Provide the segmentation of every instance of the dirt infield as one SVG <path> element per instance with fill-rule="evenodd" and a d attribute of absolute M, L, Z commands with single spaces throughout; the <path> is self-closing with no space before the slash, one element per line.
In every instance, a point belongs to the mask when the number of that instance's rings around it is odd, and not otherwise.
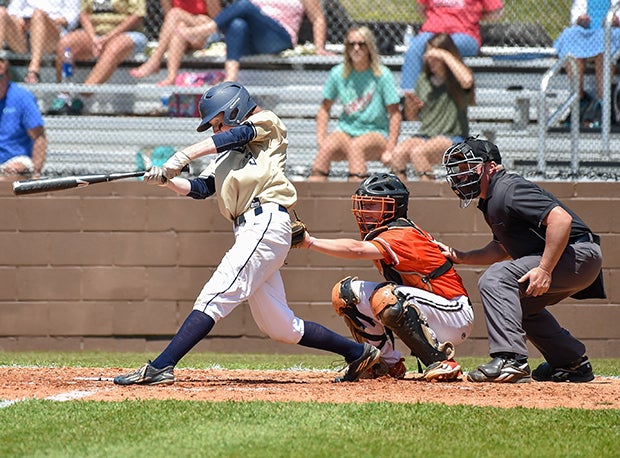
<path fill-rule="evenodd" d="M 565 384 L 535 382 L 523 384 L 473 384 L 464 379 L 451 383 L 428 383 L 417 379 L 417 374 L 408 373 L 404 380 L 395 380 L 387 378 L 340 384 L 332 382 L 337 373 L 330 371 L 251 371 L 208 369 L 204 370 L 175 369 L 176 384 L 169 386 L 139 386 L 121 387 L 113 384 L 112 378 L 127 371 L 126 369 L 103 368 L 40 368 L 0 367 L 0 407 L 27 399 L 49 399 L 61 401 L 77 399 L 104 401 L 119 401 L 129 399 L 169 399 L 207 401 L 256 401 L 373 402 L 419 403 L 424 402 L 502 407 L 514 407 L 547 408 L 560 407 L 590 409 L 620 409 L 620 378 L 596 377 L 593 382 L 584 384 Z"/>

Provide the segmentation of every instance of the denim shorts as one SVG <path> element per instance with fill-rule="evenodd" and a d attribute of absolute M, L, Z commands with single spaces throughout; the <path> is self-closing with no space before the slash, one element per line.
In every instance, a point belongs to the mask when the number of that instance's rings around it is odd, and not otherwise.
<path fill-rule="evenodd" d="M 133 56 L 143 52 L 146 46 L 147 42 L 147 37 L 142 32 L 132 31 L 124 32 L 125 36 L 126 35 L 131 39 L 134 44 Z"/>

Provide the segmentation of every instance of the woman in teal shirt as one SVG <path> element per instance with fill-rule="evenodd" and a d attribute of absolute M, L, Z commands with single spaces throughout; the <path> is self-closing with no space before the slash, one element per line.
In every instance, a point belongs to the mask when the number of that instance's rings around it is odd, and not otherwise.
<path fill-rule="evenodd" d="M 360 181 L 367 176 L 366 160 L 378 160 L 387 163 L 398 140 L 402 118 L 399 107 L 399 97 L 397 88 L 391 71 L 380 62 L 374 34 L 366 27 L 355 27 L 348 30 L 345 45 L 344 63 L 333 66 L 323 89 L 323 99 L 317 115 L 317 140 L 319 148 L 310 176 L 310 181 L 323 181 L 327 179 L 332 161 L 349 161 L 349 181 Z M 342 105 L 343 110 L 339 119 L 337 129 L 328 134 L 328 123 L 332 106 L 338 100 Z"/>

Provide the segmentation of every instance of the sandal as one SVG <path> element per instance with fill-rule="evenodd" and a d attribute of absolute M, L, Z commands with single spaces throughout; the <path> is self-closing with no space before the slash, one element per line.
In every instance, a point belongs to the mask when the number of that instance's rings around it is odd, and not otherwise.
<path fill-rule="evenodd" d="M 28 70 L 24 78 L 24 83 L 29 84 L 37 84 L 41 81 L 39 72 Z"/>

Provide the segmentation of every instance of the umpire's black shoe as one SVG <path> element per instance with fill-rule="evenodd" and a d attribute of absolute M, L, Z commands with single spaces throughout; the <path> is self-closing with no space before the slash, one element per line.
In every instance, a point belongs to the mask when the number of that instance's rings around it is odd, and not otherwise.
<path fill-rule="evenodd" d="M 565 382 L 582 383 L 592 381 L 594 378 L 592 367 L 587 356 L 585 355 L 575 362 L 563 367 L 552 367 L 549 363 L 545 362 L 539 365 L 532 373 L 532 378 L 537 381 Z"/>
<path fill-rule="evenodd" d="M 334 380 L 337 382 L 352 382 L 357 381 L 361 374 L 372 367 L 379 362 L 380 356 L 380 351 L 375 347 L 367 343 L 364 343 L 364 349 L 361 356 L 356 360 L 349 364 L 347 371 L 342 377 L 338 377 Z"/>
<path fill-rule="evenodd" d="M 144 385 L 168 385 L 173 384 L 175 380 L 173 370 L 173 366 L 168 366 L 162 369 L 157 369 L 152 366 L 150 361 L 149 361 L 136 371 L 125 375 L 118 376 L 114 378 L 114 383 L 120 385 L 131 385 L 135 384 Z"/>
<path fill-rule="evenodd" d="M 525 383 L 531 381 L 530 369 L 527 360 L 523 361 L 518 361 L 511 358 L 495 357 L 489 362 L 480 366 L 475 370 L 467 374 L 467 379 L 472 382 L 516 383 Z"/>

